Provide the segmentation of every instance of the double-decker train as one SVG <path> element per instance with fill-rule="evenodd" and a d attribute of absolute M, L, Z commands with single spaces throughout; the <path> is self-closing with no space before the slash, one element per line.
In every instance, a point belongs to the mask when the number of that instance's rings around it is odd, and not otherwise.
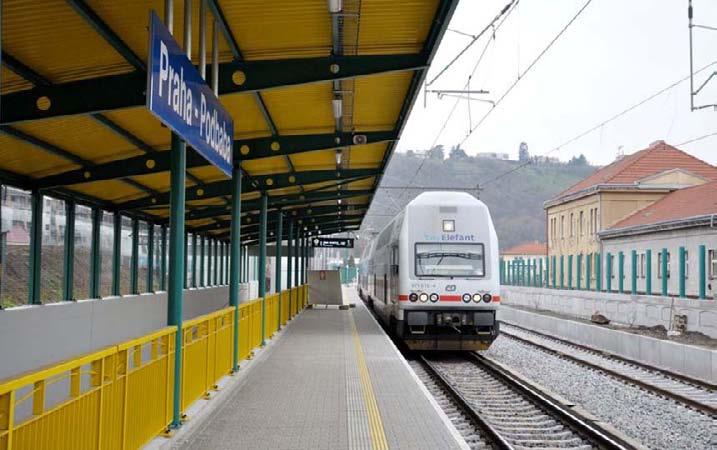
<path fill-rule="evenodd" d="M 417 350 L 483 350 L 488 348 L 498 335 L 499 327 L 495 317 L 500 300 L 498 240 L 489 211 L 485 204 L 468 193 L 460 192 L 427 192 L 415 197 L 369 244 L 361 257 L 358 291 L 360 296 L 394 334 L 405 342 L 409 348 Z"/>

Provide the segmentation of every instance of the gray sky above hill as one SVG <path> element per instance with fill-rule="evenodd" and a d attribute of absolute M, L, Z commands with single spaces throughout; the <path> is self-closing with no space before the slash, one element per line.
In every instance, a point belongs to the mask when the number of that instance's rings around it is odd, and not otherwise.
<path fill-rule="evenodd" d="M 711 108 L 691 113 L 688 80 L 625 115 L 559 150 L 554 148 L 689 74 L 687 0 L 593 0 L 583 13 L 513 90 L 469 136 L 468 102 L 460 101 L 455 112 L 442 133 L 441 128 L 455 102 L 453 98 L 440 99 L 429 93 L 425 109 L 422 93 L 415 105 L 398 147 L 399 151 L 428 148 L 434 141 L 448 148 L 465 140 L 462 146 L 470 156 L 480 152 L 507 152 L 516 158 L 520 141 L 528 142 L 530 154 L 549 154 L 566 160 L 583 152 L 591 163 L 603 165 L 613 161 L 620 145 L 628 155 L 660 139 L 676 145 L 717 131 L 717 111 Z M 496 35 L 471 82 L 471 89 L 488 89 L 491 93 L 480 98 L 497 100 L 584 4 L 586 0 L 522 0 Z M 476 35 L 509 0 L 461 0 L 449 28 Z M 429 88 L 462 89 L 486 41 L 485 36 Z M 717 69 L 717 31 L 695 30 L 695 70 L 711 63 L 716 63 L 695 77 L 698 84 Z M 430 81 L 471 38 L 448 31 L 444 38 L 428 76 Z M 717 164 L 717 135 L 678 147 L 713 164 Z M 717 0 L 693 0 L 696 23 L 717 27 Z M 697 103 L 717 103 L 717 81 L 716 77 L 697 98 Z M 473 127 L 491 107 L 488 103 L 470 102 Z"/>

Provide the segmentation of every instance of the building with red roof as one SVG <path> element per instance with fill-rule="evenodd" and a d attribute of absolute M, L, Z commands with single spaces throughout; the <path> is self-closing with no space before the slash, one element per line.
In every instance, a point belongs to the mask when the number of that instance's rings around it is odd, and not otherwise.
<path fill-rule="evenodd" d="M 528 260 L 527 259 L 541 258 L 547 256 L 547 245 L 543 242 L 534 241 L 520 244 L 499 252 L 504 261 L 510 261 L 520 259 Z"/>
<path fill-rule="evenodd" d="M 546 211 L 548 255 L 555 258 L 556 269 L 560 271 L 560 258 L 569 255 L 592 255 L 600 250 L 600 233 L 630 218 L 637 220 L 634 215 L 676 191 L 717 181 L 717 167 L 699 159 L 662 141 L 656 141 L 647 148 L 623 157 L 604 167 L 547 201 L 544 205 Z M 564 260 L 563 270 L 568 270 Z M 594 264 L 592 268 L 594 278 L 595 270 Z"/>
<path fill-rule="evenodd" d="M 650 277 L 653 292 L 659 292 L 662 284 L 662 253 L 664 248 L 666 254 L 668 287 L 668 293 L 676 296 L 679 292 L 678 267 L 681 251 L 685 260 L 685 295 L 696 297 L 699 293 L 700 267 L 704 264 L 707 279 L 706 294 L 708 298 L 714 298 L 717 287 L 715 283 L 717 279 L 717 180 L 703 184 L 674 191 L 648 206 L 622 219 L 609 228 L 600 232 L 602 252 L 607 258 L 611 258 L 613 268 L 616 256 L 622 252 L 626 261 L 623 269 L 626 279 L 631 280 L 632 260 L 632 252 L 635 251 L 637 275 L 637 290 L 643 293 L 647 287 L 647 278 Z M 653 269 L 648 271 L 648 264 Z"/>

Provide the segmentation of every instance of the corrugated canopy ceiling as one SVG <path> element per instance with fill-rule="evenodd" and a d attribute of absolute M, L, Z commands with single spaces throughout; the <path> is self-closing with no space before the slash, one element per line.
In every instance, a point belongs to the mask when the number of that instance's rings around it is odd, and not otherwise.
<path fill-rule="evenodd" d="M 330 14 L 327 0 L 207 0 L 208 12 L 219 19 L 219 98 L 235 120 L 234 160 L 244 169 L 242 234 L 245 239 L 255 238 L 260 191 L 268 192 L 271 211 L 280 207 L 307 227 L 327 233 L 359 227 L 428 66 L 458 0 L 344 0 L 342 14 Z M 168 220 L 170 131 L 145 109 L 145 93 L 149 11 L 154 10 L 163 18 L 165 1 L 131 0 L 4 0 L 2 15 L 2 58 L 0 120 L 0 175 L 5 183 L 88 204 L 160 222 Z M 187 162 L 187 229 L 228 238 L 230 215 L 230 180 L 188 147 Z M 193 62 L 199 64 L 199 0 L 193 0 Z M 174 1 L 175 38 L 182 43 L 185 1 Z M 341 114 L 337 118 L 332 103 L 341 99 Z"/>

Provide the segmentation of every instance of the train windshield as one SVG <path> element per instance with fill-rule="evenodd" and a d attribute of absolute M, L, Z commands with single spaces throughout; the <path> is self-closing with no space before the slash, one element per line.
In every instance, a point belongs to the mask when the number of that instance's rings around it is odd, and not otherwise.
<path fill-rule="evenodd" d="M 479 243 L 455 244 L 429 243 L 417 243 L 415 249 L 415 270 L 416 276 L 437 277 L 483 277 L 485 273 L 484 245 Z"/>

